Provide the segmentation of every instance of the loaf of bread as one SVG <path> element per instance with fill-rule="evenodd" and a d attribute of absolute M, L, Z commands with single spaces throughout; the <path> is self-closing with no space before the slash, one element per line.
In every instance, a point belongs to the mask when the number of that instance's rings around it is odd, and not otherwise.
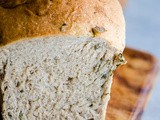
<path fill-rule="evenodd" d="M 125 23 L 121 7 L 118 0 L 2 0 L 0 3 L 0 71 L 1 99 L 2 112 L 3 120 L 105 120 L 108 101 L 110 97 L 110 89 L 112 81 L 113 72 L 119 65 L 124 63 L 124 59 L 122 53 L 125 46 Z"/>

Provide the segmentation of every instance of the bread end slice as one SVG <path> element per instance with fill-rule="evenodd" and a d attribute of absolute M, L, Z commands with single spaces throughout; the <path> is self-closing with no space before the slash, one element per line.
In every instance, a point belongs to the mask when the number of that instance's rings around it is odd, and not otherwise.
<path fill-rule="evenodd" d="M 3 110 L 2 108 L 3 119 L 6 120 L 71 120 L 105 120 L 106 110 L 107 104 L 110 97 L 110 89 L 112 81 L 112 73 L 118 65 L 122 64 L 124 60 L 121 53 L 116 49 L 112 47 L 101 39 L 99 38 L 80 37 L 70 36 L 56 36 L 51 36 L 49 37 L 42 37 L 34 38 L 30 40 L 25 40 L 10 44 L 1 48 L 0 51 L 0 74 L 1 94 L 3 95 L 2 102 Z"/>

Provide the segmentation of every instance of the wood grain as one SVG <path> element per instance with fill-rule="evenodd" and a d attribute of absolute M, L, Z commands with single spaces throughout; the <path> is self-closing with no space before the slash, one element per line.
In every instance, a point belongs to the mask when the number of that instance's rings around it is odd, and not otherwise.
<path fill-rule="evenodd" d="M 115 72 L 115 74 L 111 91 L 111 99 L 110 99 L 107 111 L 107 116 L 106 120 L 139 120 L 149 99 L 150 95 L 151 92 L 156 79 L 155 79 L 158 72 L 158 63 L 154 57 L 147 53 L 142 52 L 135 50 L 127 48 L 126 48 L 124 52 L 124 55 L 127 61 L 128 61 L 127 64 L 120 67 Z"/>

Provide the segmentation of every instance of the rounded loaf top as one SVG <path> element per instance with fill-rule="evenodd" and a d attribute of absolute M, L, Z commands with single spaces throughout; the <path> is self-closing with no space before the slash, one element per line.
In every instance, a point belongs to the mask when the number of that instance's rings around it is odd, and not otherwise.
<path fill-rule="evenodd" d="M 52 35 L 86 36 L 91 37 L 98 37 L 103 39 L 109 42 L 113 46 L 119 50 L 123 51 L 125 44 L 125 23 L 121 7 L 118 0 L 12 0 L 14 1 L 8 0 L 0 1 L 0 44 L 5 45 L 9 43 L 20 39 L 34 37 Z"/>

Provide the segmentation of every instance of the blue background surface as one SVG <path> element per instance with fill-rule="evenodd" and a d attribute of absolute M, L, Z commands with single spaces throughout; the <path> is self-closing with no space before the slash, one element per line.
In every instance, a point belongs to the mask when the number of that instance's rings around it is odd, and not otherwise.
<path fill-rule="evenodd" d="M 128 0 L 127 6 L 125 10 L 125 15 L 127 27 L 126 25 L 126 35 L 127 33 L 126 39 L 126 43 L 128 47 L 130 47 L 145 51 L 146 51 L 152 54 L 160 61 L 160 0 Z M 154 88 L 151 98 L 144 113 L 142 117 L 142 120 L 160 120 L 160 77 L 159 77 Z"/>

